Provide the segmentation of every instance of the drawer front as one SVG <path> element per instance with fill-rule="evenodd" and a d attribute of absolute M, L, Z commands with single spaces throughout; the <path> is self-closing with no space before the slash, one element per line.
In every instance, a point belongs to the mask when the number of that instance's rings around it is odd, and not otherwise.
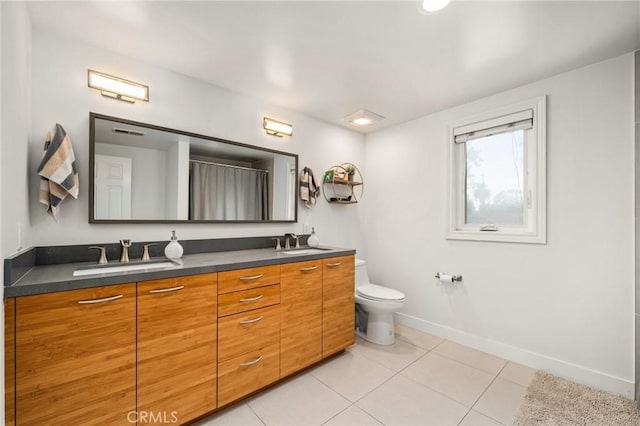
<path fill-rule="evenodd" d="M 354 255 L 345 256 L 323 259 L 323 278 L 325 282 L 328 280 L 345 280 L 354 281 L 355 262 Z"/>
<path fill-rule="evenodd" d="M 222 361 L 265 347 L 277 344 L 279 340 L 280 316 L 280 305 L 258 309 L 234 315 L 230 315 L 220 319 L 218 326 L 218 359 Z"/>
<path fill-rule="evenodd" d="M 219 280 L 218 293 L 221 294 L 252 288 L 280 283 L 280 265 L 274 265 L 268 266 L 235 270 L 223 272 L 219 273 Z"/>
<path fill-rule="evenodd" d="M 230 293 L 222 294 L 218 296 L 218 317 L 225 316 L 278 304 L 280 303 L 280 284 L 256 288 Z"/>
<path fill-rule="evenodd" d="M 275 344 L 219 363 L 218 394 L 218 408 L 227 404 L 253 392 L 279 379 L 279 345 Z"/>

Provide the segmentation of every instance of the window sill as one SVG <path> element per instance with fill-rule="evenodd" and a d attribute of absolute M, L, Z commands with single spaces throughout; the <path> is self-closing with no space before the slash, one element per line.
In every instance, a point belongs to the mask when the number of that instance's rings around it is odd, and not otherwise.
<path fill-rule="evenodd" d="M 496 242 L 522 243 L 535 244 L 546 244 L 546 235 L 542 234 L 542 235 L 530 233 L 512 233 L 496 231 L 474 231 L 451 230 L 446 234 L 446 239 L 451 240 L 464 240 L 473 241 Z"/>

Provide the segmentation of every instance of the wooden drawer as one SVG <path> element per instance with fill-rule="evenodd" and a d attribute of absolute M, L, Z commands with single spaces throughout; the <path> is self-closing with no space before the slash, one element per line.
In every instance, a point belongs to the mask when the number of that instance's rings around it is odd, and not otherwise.
<path fill-rule="evenodd" d="M 355 260 L 353 255 L 346 256 L 323 259 L 323 279 L 326 283 L 328 280 L 352 280 L 354 276 L 355 264 Z"/>
<path fill-rule="evenodd" d="M 258 309 L 234 315 L 230 315 L 220 319 L 218 326 L 218 358 L 220 362 L 261 348 L 277 344 L 279 340 L 280 324 L 280 305 Z"/>
<path fill-rule="evenodd" d="M 275 344 L 264 348 L 247 353 L 220 363 L 219 364 L 218 389 L 218 407 L 222 406 L 236 400 L 257 390 L 279 379 L 279 344 Z"/>
<path fill-rule="evenodd" d="M 257 287 L 280 283 L 280 265 L 267 266 L 235 270 L 232 271 L 220 272 L 219 277 L 218 294 L 222 294 Z"/>
<path fill-rule="evenodd" d="M 234 314 L 278 304 L 280 303 L 280 284 L 250 289 L 229 293 L 218 295 L 218 317 Z"/>

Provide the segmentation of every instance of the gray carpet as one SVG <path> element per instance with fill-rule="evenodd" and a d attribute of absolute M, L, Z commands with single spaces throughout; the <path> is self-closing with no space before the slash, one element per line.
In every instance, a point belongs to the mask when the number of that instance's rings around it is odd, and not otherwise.
<path fill-rule="evenodd" d="M 513 422 L 513 426 L 543 425 L 548 426 L 583 425 L 594 426 L 640 426 L 640 410 L 637 409 L 634 401 L 596 389 L 581 385 L 538 371 L 528 388 L 525 398 Z"/>

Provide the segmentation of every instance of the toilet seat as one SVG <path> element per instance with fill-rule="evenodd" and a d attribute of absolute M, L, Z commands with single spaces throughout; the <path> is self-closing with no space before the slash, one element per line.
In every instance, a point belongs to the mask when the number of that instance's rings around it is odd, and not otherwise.
<path fill-rule="evenodd" d="M 386 287 L 373 284 L 367 284 L 356 288 L 356 294 L 362 298 L 374 301 L 385 302 L 403 302 L 405 299 L 405 295 L 401 292 L 397 290 Z"/>

